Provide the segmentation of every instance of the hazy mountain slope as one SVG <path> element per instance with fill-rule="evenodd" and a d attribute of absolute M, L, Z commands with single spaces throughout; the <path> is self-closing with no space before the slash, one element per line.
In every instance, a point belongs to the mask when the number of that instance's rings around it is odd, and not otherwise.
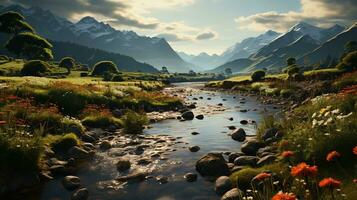
<path fill-rule="evenodd" d="M 329 40 L 313 51 L 305 55 L 297 61 L 299 62 L 297 63 L 302 63 L 307 62 L 310 64 L 324 62 L 329 55 L 332 58 L 339 59 L 342 54 L 344 50 L 344 46 L 350 41 L 357 41 L 357 23 L 351 26 L 351 27 Z"/>
<path fill-rule="evenodd" d="M 98 49 L 130 56 L 139 61 L 149 63 L 160 69 L 162 66 L 166 66 L 172 71 L 187 72 L 192 65 L 182 60 L 166 41 L 167 40 L 161 38 L 140 36 L 132 31 L 122 31 L 116 30 L 109 25 L 98 21 L 91 17 L 86 17 L 76 23 L 72 23 L 66 19 L 59 17 L 48 11 L 46 11 L 40 8 L 26 8 L 16 5 L 3 8 L 1 12 L 10 10 L 19 12 L 23 14 L 28 22 L 36 29 L 38 33 L 47 38 L 57 41 L 62 41 L 71 42 Z"/>
<path fill-rule="evenodd" d="M 230 68 L 231 68 L 232 72 L 235 73 L 243 71 L 254 62 L 251 59 L 247 58 L 242 58 L 224 64 L 212 70 L 209 71 L 211 72 L 220 73 L 225 71 L 225 69 Z"/>
<path fill-rule="evenodd" d="M 68 42 L 62 42 L 50 41 L 54 48 L 53 49 L 54 59 L 57 61 L 66 56 L 70 56 L 76 59 L 75 60 L 88 65 L 91 67 L 97 62 L 104 60 L 110 60 L 117 64 L 119 69 L 125 71 L 131 71 L 154 72 L 158 72 L 158 70 L 149 64 L 141 63 L 130 57 L 115 53 L 111 53 L 103 51 L 104 50 L 95 49 Z M 0 55 L 8 55 L 12 56 L 4 47 L 4 45 L 11 36 L 7 34 L 0 33 Z"/>

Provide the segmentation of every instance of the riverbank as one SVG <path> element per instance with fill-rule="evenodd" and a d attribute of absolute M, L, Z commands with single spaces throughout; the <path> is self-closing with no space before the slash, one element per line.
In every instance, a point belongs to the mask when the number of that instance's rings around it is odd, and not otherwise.
<path fill-rule="evenodd" d="M 238 170 L 232 173 L 220 173 L 224 176 L 217 179 L 216 186 L 222 186 L 222 181 L 226 187 L 224 191 L 232 190 L 226 193 L 221 199 L 238 198 L 268 199 L 273 196 L 282 191 L 291 197 L 298 197 L 306 199 L 355 199 L 357 195 L 355 191 L 356 163 L 356 154 L 355 150 L 357 138 L 353 132 L 357 131 L 356 122 L 356 77 L 355 72 L 324 80 L 297 80 L 270 79 L 254 82 L 248 80 L 231 81 L 219 83 L 210 83 L 206 86 L 212 86 L 247 95 L 258 95 L 262 99 L 266 99 L 270 102 L 286 102 L 286 111 L 280 120 L 270 116 L 266 117 L 258 128 L 256 137 L 245 141 L 242 146 L 241 151 L 236 153 L 235 157 L 225 165 L 229 166 L 234 165 Z M 237 138 L 243 137 L 245 133 L 237 132 Z M 332 187 L 327 184 L 327 180 L 336 184 Z M 207 155 L 211 159 L 220 160 L 220 158 Z M 304 179 L 304 183 L 299 183 L 300 178 Z M 285 95 L 285 90 L 289 91 L 289 95 Z M 314 170 L 310 173 L 303 170 Z M 287 84 L 290 88 L 284 88 Z M 227 174 L 231 174 L 229 180 Z"/>

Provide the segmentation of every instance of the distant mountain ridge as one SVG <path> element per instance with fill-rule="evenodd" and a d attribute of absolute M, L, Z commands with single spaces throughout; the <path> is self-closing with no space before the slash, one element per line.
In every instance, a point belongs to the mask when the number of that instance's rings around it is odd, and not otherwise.
<path fill-rule="evenodd" d="M 1 12 L 8 11 L 15 11 L 24 15 L 26 19 L 36 30 L 39 34 L 52 40 L 59 41 L 70 42 L 98 49 L 130 56 L 139 61 L 148 63 L 153 65 L 159 69 L 163 66 L 166 66 L 170 71 L 187 72 L 189 71 L 192 64 L 190 64 L 181 59 L 175 51 L 174 51 L 164 38 L 139 36 L 134 31 L 120 31 L 115 29 L 109 25 L 98 21 L 92 17 L 85 17 L 76 23 L 73 23 L 66 19 L 58 16 L 49 11 L 37 7 L 25 8 L 18 5 L 12 5 L 1 9 Z"/>
<path fill-rule="evenodd" d="M 287 58 L 294 57 L 299 60 L 306 58 L 305 55 L 310 53 L 322 46 L 327 42 L 342 32 L 345 28 L 339 25 L 335 25 L 326 29 L 313 26 L 305 22 L 300 22 L 289 29 L 286 33 L 282 34 L 268 44 L 259 49 L 256 53 L 251 54 L 248 58 L 249 61 L 245 58 L 238 59 L 224 64 L 212 70 L 212 72 L 220 72 L 229 66 L 234 73 L 241 72 L 250 72 L 257 69 L 266 68 L 272 71 L 278 71 L 286 65 L 285 62 Z M 357 34 L 353 39 L 352 35 L 349 39 L 357 40 Z M 311 59 L 311 63 L 319 61 L 315 59 Z M 338 46 L 343 46 L 346 44 L 338 44 Z"/>

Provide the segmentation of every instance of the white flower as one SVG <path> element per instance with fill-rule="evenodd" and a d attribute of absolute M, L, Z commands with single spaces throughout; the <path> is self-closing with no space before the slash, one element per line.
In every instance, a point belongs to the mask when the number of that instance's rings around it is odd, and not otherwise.
<path fill-rule="evenodd" d="M 332 110 L 331 113 L 336 114 L 337 114 L 341 111 L 338 109 L 334 109 L 336 110 Z"/>
<path fill-rule="evenodd" d="M 323 135 L 328 136 L 330 135 L 330 133 L 326 133 Z"/>
<path fill-rule="evenodd" d="M 315 118 L 317 114 L 315 111 L 312 116 L 312 118 Z"/>
<path fill-rule="evenodd" d="M 326 117 L 330 115 L 330 111 L 328 111 L 323 115 Z"/>

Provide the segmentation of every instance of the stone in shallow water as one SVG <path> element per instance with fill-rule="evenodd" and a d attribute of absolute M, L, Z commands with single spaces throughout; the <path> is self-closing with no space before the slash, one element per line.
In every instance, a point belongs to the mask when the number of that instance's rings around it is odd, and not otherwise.
<path fill-rule="evenodd" d="M 160 184 L 164 184 L 168 183 L 168 177 L 164 176 L 160 176 L 156 177 L 156 179 Z"/>
<path fill-rule="evenodd" d="M 227 175 L 229 174 L 229 170 L 227 164 L 226 166 L 226 162 L 223 157 L 222 154 L 216 153 L 208 153 L 208 154 L 199 159 L 196 163 L 196 170 L 203 176 L 218 176 Z"/>
<path fill-rule="evenodd" d="M 188 173 L 184 175 L 184 179 L 185 178 L 187 182 L 192 182 L 196 181 L 198 176 L 196 175 L 198 174 L 192 173 Z"/>
<path fill-rule="evenodd" d="M 189 147 L 189 150 L 192 152 L 197 152 L 201 149 L 200 148 L 199 146 L 193 146 Z"/>
<path fill-rule="evenodd" d="M 116 166 L 118 171 L 123 172 L 121 171 L 125 171 L 129 169 L 130 169 L 131 165 L 130 161 L 126 159 L 121 159 L 117 161 Z"/>
<path fill-rule="evenodd" d="M 67 176 L 63 178 L 62 183 L 64 187 L 68 190 L 73 190 L 79 187 L 80 185 L 80 178 L 76 176 Z"/>
<path fill-rule="evenodd" d="M 196 132 L 192 132 L 191 134 L 194 135 L 198 135 L 200 133 Z"/>
<path fill-rule="evenodd" d="M 197 119 L 201 120 L 204 119 L 204 115 L 200 114 L 201 115 L 197 115 L 196 118 Z"/>
<path fill-rule="evenodd" d="M 242 195 L 242 193 L 239 189 L 235 188 L 232 189 L 227 192 L 222 196 L 221 200 L 240 200 Z"/>
<path fill-rule="evenodd" d="M 87 188 L 83 188 L 81 189 L 80 189 L 73 193 L 71 197 L 71 200 L 87 200 L 89 196 L 89 192 Z"/>
<path fill-rule="evenodd" d="M 229 177 L 227 176 L 222 176 L 218 178 L 215 182 L 215 190 L 217 194 L 221 195 L 228 191 L 232 188 L 232 183 Z"/>
<path fill-rule="evenodd" d="M 238 142 L 243 142 L 246 138 L 246 131 L 245 133 L 244 129 L 240 128 L 238 129 L 237 129 L 234 131 L 233 132 L 231 136 L 233 140 L 240 141 Z"/>

